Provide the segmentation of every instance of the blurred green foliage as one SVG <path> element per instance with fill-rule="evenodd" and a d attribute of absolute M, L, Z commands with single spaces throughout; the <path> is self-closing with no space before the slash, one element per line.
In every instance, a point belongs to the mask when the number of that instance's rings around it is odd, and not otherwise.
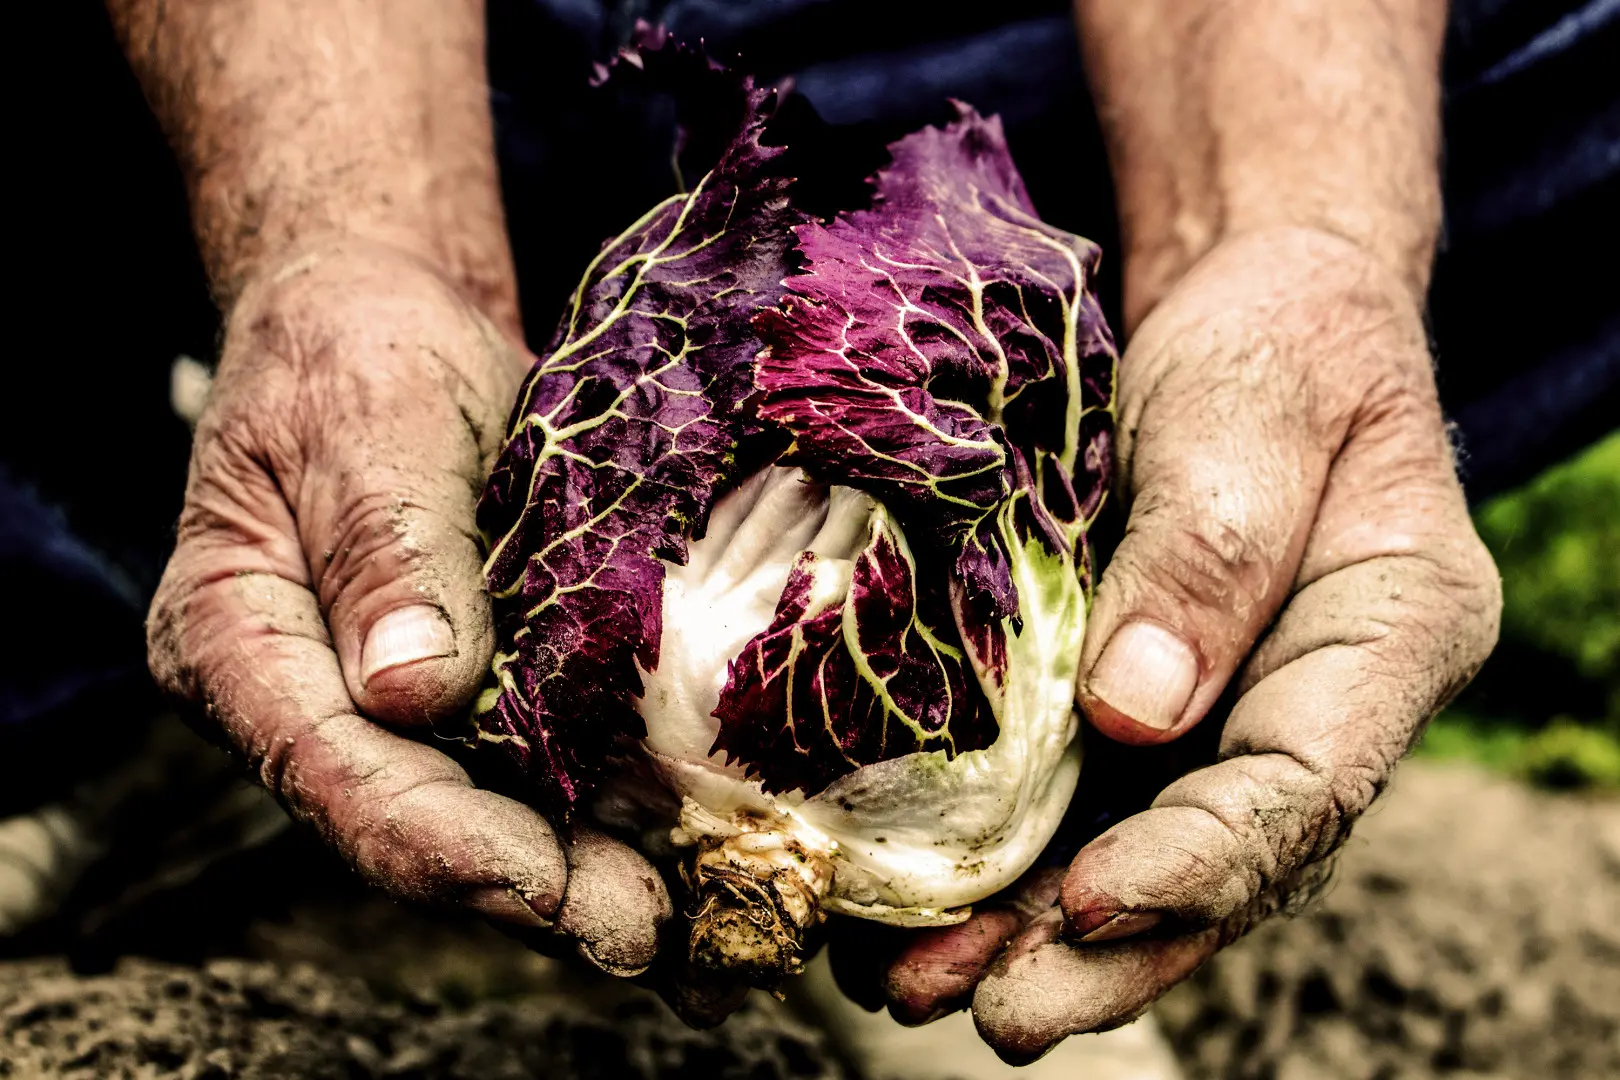
<path fill-rule="evenodd" d="M 1620 790 L 1620 432 L 1514 491 L 1493 499 L 1475 512 L 1476 526 L 1502 571 L 1504 594 L 1501 644 L 1478 678 L 1453 707 L 1431 724 L 1418 753 L 1428 757 L 1467 757 L 1547 786 Z"/>
<path fill-rule="evenodd" d="M 1453 708 L 1435 720 L 1425 734 L 1417 756 L 1472 760 L 1546 788 L 1620 790 L 1620 738 L 1608 725 L 1581 723 L 1560 716 L 1541 729 L 1505 724 L 1496 719 L 1483 720 Z"/>
<path fill-rule="evenodd" d="M 1613 435 L 1570 462 L 1553 468 L 1522 489 L 1488 502 L 1476 513 L 1476 525 L 1504 576 L 1503 634 L 1570 658 L 1583 676 L 1615 683 L 1620 677 L 1620 434 Z"/>

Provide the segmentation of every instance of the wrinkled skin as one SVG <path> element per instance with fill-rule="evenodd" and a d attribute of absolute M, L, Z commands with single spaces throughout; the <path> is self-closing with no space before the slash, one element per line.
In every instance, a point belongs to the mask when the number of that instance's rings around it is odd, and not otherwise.
<path fill-rule="evenodd" d="M 1189 774 L 1081 850 L 1066 871 L 1041 871 L 960 926 L 902 937 L 869 928 L 833 944 L 835 969 L 852 997 L 913 1024 L 970 1006 L 982 1036 L 1008 1061 L 1031 1061 L 1067 1035 L 1126 1023 L 1215 952 L 1314 883 L 1428 718 L 1466 682 L 1494 645 L 1500 606 L 1500 579 L 1470 523 L 1439 409 L 1422 322 L 1411 292 L 1378 261 L 1344 239 L 1305 229 L 1270 229 L 1216 245 L 1143 321 L 1121 361 L 1119 486 L 1130 512 L 1127 533 L 1100 581 L 1078 698 L 1095 727 L 1136 745 L 1169 741 L 1204 719 L 1229 682 L 1238 696 L 1221 730 L 1218 763 Z M 1116 630 L 1131 619 L 1173 630 L 1196 657 L 1196 682 L 1168 728 L 1145 724 L 1108 700 L 1098 659 Z"/>
<path fill-rule="evenodd" d="M 584 828 L 561 834 L 529 806 L 474 786 L 460 766 L 431 745 L 422 724 L 465 706 L 488 669 L 493 640 L 472 513 L 520 377 L 532 359 L 466 301 L 431 264 L 386 245 L 349 239 L 300 250 L 257 273 L 230 308 L 218 378 L 197 430 L 177 548 L 160 585 L 148 627 L 152 668 L 165 689 L 198 705 L 294 817 L 312 826 L 367 879 L 399 898 L 476 911 L 527 936 L 572 941 L 586 958 L 613 974 L 635 974 L 652 962 L 658 928 L 672 913 L 663 883 L 640 854 Z M 429 620 L 393 663 L 367 638 L 380 619 L 406 610 Z"/>

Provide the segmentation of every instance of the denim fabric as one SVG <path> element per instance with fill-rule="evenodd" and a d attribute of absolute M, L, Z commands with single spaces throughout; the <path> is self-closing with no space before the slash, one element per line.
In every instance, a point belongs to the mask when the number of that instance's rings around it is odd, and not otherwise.
<path fill-rule="evenodd" d="M 177 352 L 207 357 L 216 339 L 216 320 L 189 231 L 185 196 L 171 155 L 126 64 L 99 0 L 66 0 L 19 10 L 19 34 L 38 70 L 51 72 L 50 87 L 19 99 L 6 134 L 16 215 L 8 237 L 7 303 L 13 327 L 0 406 L 0 592 L 6 604 L 0 664 L 0 816 L 56 792 L 140 737 L 157 704 L 145 666 L 143 612 L 173 540 L 184 485 L 189 435 L 169 406 L 169 366 Z"/>

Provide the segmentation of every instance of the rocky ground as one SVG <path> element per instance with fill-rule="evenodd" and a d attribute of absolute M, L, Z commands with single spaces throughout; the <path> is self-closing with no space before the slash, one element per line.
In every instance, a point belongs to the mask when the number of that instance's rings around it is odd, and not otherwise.
<path fill-rule="evenodd" d="M 487 928 L 434 919 L 367 897 L 293 841 L 215 869 L 193 883 L 102 915 L 71 955 L 18 955 L 0 962 L 0 1077 L 373 1078 L 637 1077 L 770 1078 L 858 1076 L 839 1043 L 766 996 L 714 1033 L 689 1033 L 643 993 L 528 953 Z M 1329 891 L 1308 914 L 1260 929 L 1167 999 L 1156 1014 L 1190 1080 L 1210 1078 L 1591 1078 L 1620 1075 L 1620 803 L 1538 794 L 1470 769 L 1412 763 L 1352 840 Z M 1111 1035 L 1090 1044 L 1129 1050 L 1106 1075 L 1158 1080 L 1171 1067 L 1144 1047 Z M 964 1065 L 967 1080 L 986 1070 Z"/>

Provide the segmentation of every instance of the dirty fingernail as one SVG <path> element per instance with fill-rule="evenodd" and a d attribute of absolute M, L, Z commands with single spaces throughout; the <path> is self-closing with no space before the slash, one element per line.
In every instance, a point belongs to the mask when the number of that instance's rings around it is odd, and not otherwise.
<path fill-rule="evenodd" d="M 415 605 L 388 612 L 372 626 L 362 649 L 361 682 L 367 685 L 378 673 L 423 660 L 453 655 L 455 651 L 454 634 L 449 624 L 437 609 L 424 605 Z"/>
<path fill-rule="evenodd" d="M 467 897 L 464 902 L 467 907 L 488 918 L 518 926 L 537 929 L 549 929 L 553 924 L 535 912 L 516 890 L 509 887 L 495 886 L 478 890 Z"/>
<path fill-rule="evenodd" d="M 1152 928 L 1162 921 L 1162 913 L 1149 911 L 1150 912 L 1121 912 L 1080 937 L 1079 941 L 1086 943 L 1112 941 L 1142 933 Z"/>
<path fill-rule="evenodd" d="M 1198 681 L 1198 660 L 1191 647 L 1181 638 L 1158 624 L 1132 620 L 1116 630 L 1093 669 L 1086 685 L 1086 693 L 1140 724 L 1162 730 L 1171 728 L 1187 707 Z"/>
<path fill-rule="evenodd" d="M 576 952 L 583 959 L 607 974 L 619 978 L 631 978 L 645 972 L 651 965 L 651 957 L 642 962 L 635 960 L 627 961 L 613 954 L 619 951 L 614 947 L 614 943 L 606 943 L 605 947 L 598 947 L 598 943 L 581 939 L 576 944 Z"/>

